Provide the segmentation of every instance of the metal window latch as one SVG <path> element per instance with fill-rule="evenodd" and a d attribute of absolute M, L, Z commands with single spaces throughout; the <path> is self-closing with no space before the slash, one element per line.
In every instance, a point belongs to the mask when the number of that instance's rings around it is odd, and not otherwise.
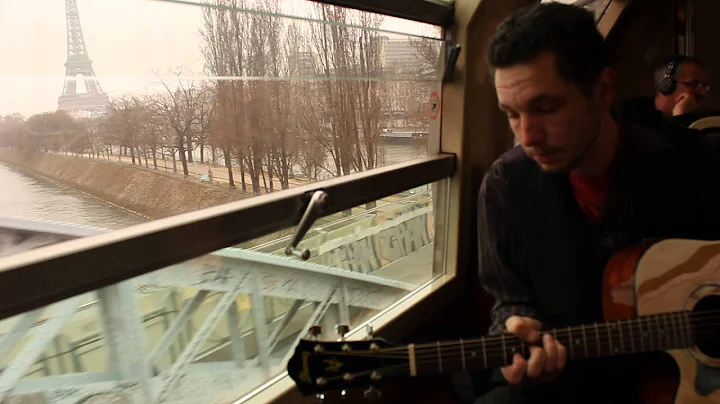
<path fill-rule="evenodd" d="M 443 83 L 449 83 L 453 81 L 455 72 L 456 63 L 459 56 L 462 47 L 458 44 L 453 42 L 447 42 L 445 50 L 445 67 L 442 80 Z"/>
<path fill-rule="evenodd" d="M 290 244 L 285 250 L 286 255 L 293 255 L 303 260 L 307 260 L 310 256 L 310 251 L 306 248 L 299 249 L 297 247 L 299 243 L 308 231 L 316 219 L 323 214 L 327 205 L 327 199 L 328 197 L 327 192 L 320 190 L 314 192 L 310 200 L 303 216 L 294 234 Z"/>

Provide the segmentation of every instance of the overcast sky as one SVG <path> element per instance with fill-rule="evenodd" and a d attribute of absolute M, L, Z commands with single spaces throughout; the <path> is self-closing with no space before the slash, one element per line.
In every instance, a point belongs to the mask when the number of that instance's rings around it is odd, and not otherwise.
<path fill-rule="evenodd" d="M 198 33 L 202 23 L 201 7 L 155 0 L 77 0 L 80 17 L 88 53 L 104 90 L 112 97 L 127 93 L 142 93 L 147 91 L 156 80 L 152 75 L 153 70 L 164 70 L 183 65 L 198 73 L 202 71 L 204 63 L 200 51 L 200 38 Z M 26 116 L 56 109 L 58 96 L 62 93 L 66 54 L 65 0 L 0 0 L 0 33 L 4 43 L 0 50 L 0 115 L 18 112 Z M 386 17 L 382 29 L 420 35 L 432 35 L 432 29 L 428 25 Z M 306 16 L 309 0 L 280 0 L 285 14 Z M 79 82 L 78 92 L 85 92 Z"/>

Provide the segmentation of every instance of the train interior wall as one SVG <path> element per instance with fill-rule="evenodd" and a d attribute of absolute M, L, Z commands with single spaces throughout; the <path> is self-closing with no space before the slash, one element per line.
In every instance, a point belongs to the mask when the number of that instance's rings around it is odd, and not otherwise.
<path fill-rule="evenodd" d="M 636 0 L 630 2 L 606 38 L 612 63 L 616 73 L 616 104 L 625 99 L 640 96 L 654 96 L 654 68 L 660 61 L 674 52 L 674 6 L 675 0 Z"/>
<path fill-rule="evenodd" d="M 717 40 L 720 36 L 720 25 L 718 25 L 718 19 L 720 16 L 720 1 L 716 0 L 696 0 L 696 33 L 695 44 L 696 56 L 700 58 L 706 65 L 710 74 L 710 83 L 713 88 L 708 94 L 708 107 L 714 110 L 720 110 L 720 86 L 717 84 L 720 79 L 720 54 Z"/>

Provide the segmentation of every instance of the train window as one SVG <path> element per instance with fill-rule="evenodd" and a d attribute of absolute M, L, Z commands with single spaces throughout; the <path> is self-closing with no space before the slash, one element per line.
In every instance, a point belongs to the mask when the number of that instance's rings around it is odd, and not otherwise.
<path fill-rule="evenodd" d="M 18 22 L 2 24 L 7 36 L 14 36 L 12 54 L 0 68 L 0 81 L 4 90 L 0 100 L 0 176 L 28 194 L 24 201 L 7 200 L 0 208 L 6 215 L 103 228 L 114 229 L 238 200 L 245 199 L 427 156 L 438 139 L 430 139 L 430 98 L 442 72 L 444 44 L 437 26 L 310 2 L 244 2 L 217 0 L 202 5 L 183 2 L 64 1 L 56 0 L 48 8 L 15 0 L 3 2 L 3 17 Z M 42 180 L 37 187 L 20 185 L 40 176 L 65 186 L 69 192 L 43 192 Z M 81 205 L 83 209 L 61 212 L 48 206 L 65 203 Z M 158 15 L 165 16 L 158 26 Z"/>
<path fill-rule="evenodd" d="M 444 273 L 441 256 L 443 249 L 435 243 L 437 231 L 443 231 L 442 203 L 436 195 L 443 195 L 447 180 L 412 188 L 379 200 L 371 210 L 362 205 L 349 209 L 353 215 L 341 218 L 324 217 L 299 245 L 310 250 L 312 256 L 306 261 L 290 258 L 284 253 L 290 238 L 285 232 L 273 233 L 162 268 L 97 290 L 82 294 L 3 320 L 3 332 L 12 337 L 3 366 L 16 369 L 13 382 L 18 395 L 27 390 L 39 389 L 78 402 L 99 391 L 130 397 L 136 402 L 147 402 L 150 395 L 163 402 L 232 402 L 283 372 L 295 346 L 311 326 L 320 324 L 325 339 L 336 339 L 336 323 L 349 326 L 349 338 L 358 327 Z M 139 377 L 140 383 L 122 383 L 123 379 Z M 73 386 L 67 386 L 67 377 L 75 377 Z"/>
<path fill-rule="evenodd" d="M 383 326 L 454 277 L 455 268 L 448 258 L 450 182 L 455 170 L 455 155 L 440 153 L 440 114 L 446 43 L 440 24 L 453 12 L 449 2 L 401 2 L 382 10 L 360 2 L 250 1 L 223 0 L 146 2 L 67 0 L 41 6 L 12 0 L 3 3 L 1 29 L 14 38 L 11 58 L 0 66 L 0 176 L 8 197 L 0 197 L 0 332 L 0 364 L 5 387 L 0 396 L 31 400 L 38 394 L 49 402 L 149 402 L 230 402 L 251 395 L 280 380 L 287 385 L 284 369 L 295 345 L 311 325 L 323 324 L 323 337 L 332 338 L 335 324 L 347 324 L 349 337 L 365 335 L 364 325 Z M 298 239 L 298 223 L 311 211 L 315 216 Z M 317 192 L 324 192 L 323 204 L 314 211 L 307 208 Z M 293 239 L 310 254 L 289 254 Z"/>

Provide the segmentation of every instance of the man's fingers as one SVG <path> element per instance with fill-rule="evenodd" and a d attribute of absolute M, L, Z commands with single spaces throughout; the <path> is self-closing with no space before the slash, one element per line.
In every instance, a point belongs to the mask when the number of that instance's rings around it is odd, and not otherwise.
<path fill-rule="evenodd" d="M 542 339 L 543 343 L 543 347 L 546 353 L 545 372 L 548 373 L 554 372 L 558 367 L 558 349 L 559 342 L 553 339 L 549 334 L 545 334 Z"/>
<path fill-rule="evenodd" d="M 546 366 L 546 354 L 544 349 L 540 347 L 532 346 L 530 349 L 530 357 L 527 363 L 527 374 L 529 378 L 536 378 L 541 376 Z"/>
<path fill-rule="evenodd" d="M 551 380 L 565 367 L 567 360 L 567 352 L 565 347 L 548 334 L 541 336 L 540 330 L 541 326 L 540 322 L 532 318 L 516 316 L 512 316 L 506 320 L 506 327 L 508 332 L 527 342 L 534 343 L 541 342 L 541 346 L 530 346 L 530 357 L 526 360 L 518 354 L 514 355 L 512 364 L 501 369 L 506 380 L 511 384 L 520 384 L 526 374 L 530 379 Z"/>
<path fill-rule="evenodd" d="M 515 354 L 513 357 L 513 361 L 511 365 L 501 368 L 501 372 L 509 384 L 516 385 L 521 383 L 523 378 L 527 371 L 527 362 L 520 354 Z"/>
<path fill-rule="evenodd" d="M 559 342 L 557 342 L 557 366 L 556 370 L 558 371 L 563 370 L 565 366 L 567 361 L 567 351 L 565 347 Z"/>
<path fill-rule="evenodd" d="M 508 332 L 525 341 L 533 343 L 538 341 L 540 338 L 540 334 L 538 330 L 541 328 L 540 322 L 532 318 L 515 316 L 510 316 L 506 322 L 506 328 Z"/>
<path fill-rule="evenodd" d="M 676 101 L 675 105 L 673 109 L 673 116 L 681 115 L 692 111 L 696 108 L 697 102 L 697 98 L 695 94 L 689 93 L 684 93 L 679 95 Z"/>

